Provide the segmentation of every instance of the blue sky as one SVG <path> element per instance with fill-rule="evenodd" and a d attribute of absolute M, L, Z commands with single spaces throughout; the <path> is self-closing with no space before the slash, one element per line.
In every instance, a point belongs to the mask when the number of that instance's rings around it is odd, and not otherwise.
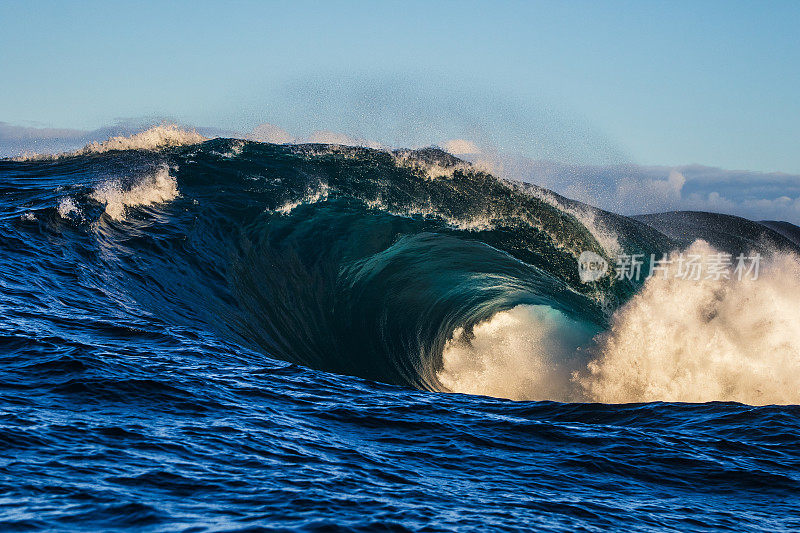
<path fill-rule="evenodd" d="M 341 131 L 388 143 L 471 135 L 529 155 L 591 163 L 626 162 L 666 165 L 695 163 L 747 170 L 800 172 L 800 2 L 392 2 L 366 4 L 359 2 L 5 2 L 0 3 L 1 122 L 17 125 L 94 129 L 122 119 L 166 116 L 190 124 L 246 131 L 266 121 L 302 135 L 318 128 Z"/>

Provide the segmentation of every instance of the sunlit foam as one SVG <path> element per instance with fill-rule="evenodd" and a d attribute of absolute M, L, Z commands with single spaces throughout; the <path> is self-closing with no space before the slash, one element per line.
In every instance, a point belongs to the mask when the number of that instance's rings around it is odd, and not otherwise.
<path fill-rule="evenodd" d="M 678 401 L 686 402 L 735 401 L 751 404 L 800 404 L 800 258 L 791 254 L 775 254 L 763 267 L 758 278 L 733 276 L 729 279 L 692 281 L 679 278 L 656 276 L 647 281 L 640 293 L 614 314 L 610 331 L 599 336 L 595 350 L 596 356 L 576 379 L 588 397 L 601 402 Z M 716 252 L 701 240 L 695 243 L 688 251 L 708 257 Z"/>
<path fill-rule="evenodd" d="M 647 280 L 640 292 L 612 316 L 610 329 L 591 338 L 590 329 L 552 309 L 538 306 L 521 306 L 499 313 L 474 328 L 472 339 L 464 336 L 463 330 L 456 330 L 444 349 L 439 381 L 451 391 L 523 400 L 593 401 L 608 403 L 664 401 L 687 402 L 732 401 L 753 404 L 800 404 L 800 258 L 792 254 L 775 253 L 762 267 L 757 280 L 750 276 L 694 280 L 659 275 Z M 699 240 L 686 252 L 711 257 L 717 251 Z"/>
<path fill-rule="evenodd" d="M 80 214 L 80 211 L 73 199 L 69 197 L 64 198 L 60 199 L 57 208 L 57 210 L 60 216 L 65 219 L 69 219 L 71 214 Z"/>
<path fill-rule="evenodd" d="M 488 320 L 475 326 L 470 336 L 461 329 L 456 330 L 443 350 L 443 367 L 436 377 L 450 391 L 523 400 L 571 400 L 574 387 L 571 380 L 572 373 L 586 363 L 579 348 L 589 342 L 596 330 L 590 326 L 582 324 L 547 306 L 520 305 L 510 310 L 498 312 Z"/>
<path fill-rule="evenodd" d="M 129 189 L 125 189 L 119 181 L 106 182 L 92 192 L 91 197 L 95 200 L 105 205 L 105 213 L 114 219 L 118 220 L 125 217 L 127 208 L 138 206 L 145 206 L 173 200 L 179 195 L 176 178 L 170 176 L 168 167 L 162 165 L 151 175 L 147 176 Z"/>
<path fill-rule="evenodd" d="M 189 145 L 203 142 L 209 140 L 195 131 L 184 130 L 173 124 L 155 126 L 139 133 L 128 136 L 115 136 L 101 142 L 92 142 L 77 150 L 55 154 L 47 154 L 27 153 L 12 159 L 18 161 L 42 160 L 101 153 L 117 150 L 156 150 L 169 147 Z"/>

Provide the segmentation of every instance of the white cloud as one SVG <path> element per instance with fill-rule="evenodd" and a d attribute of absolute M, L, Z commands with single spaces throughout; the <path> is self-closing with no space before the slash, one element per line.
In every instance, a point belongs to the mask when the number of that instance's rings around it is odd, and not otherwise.
<path fill-rule="evenodd" d="M 651 209 L 665 209 L 677 208 L 680 204 L 682 189 L 686 182 L 685 176 L 673 168 L 665 179 L 642 179 L 638 177 L 632 177 L 619 181 L 617 188 L 617 200 L 621 205 L 640 206 L 646 210 Z"/>
<path fill-rule="evenodd" d="M 725 197 L 716 191 L 712 191 L 706 194 L 697 192 L 688 194 L 682 203 L 681 208 L 700 211 L 707 211 L 724 213 L 729 214 L 735 212 L 737 207 L 736 203 Z"/>
<path fill-rule="evenodd" d="M 574 199 L 608 210 L 630 215 L 677 210 L 692 210 L 725 213 L 756 220 L 781 220 L 800 224 L 800 175 L 733 170 L 695 165 L 673 167 L 628 165 L 579 165 L 537 160 L 501 153 L 501 166 L 506 172 L 504 176 L 537 184 Z"/>

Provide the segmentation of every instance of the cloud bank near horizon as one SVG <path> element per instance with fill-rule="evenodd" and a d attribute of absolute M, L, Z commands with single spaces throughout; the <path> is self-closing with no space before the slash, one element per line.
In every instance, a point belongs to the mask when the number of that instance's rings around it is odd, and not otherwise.
<path fill-rule="evenodd" d="M 570 198 L 625 215 L 632 215 L 682 210 L 703 211 L 736 215 L 753 220 L 781 220 L 800 225 L 800 175 L 775 172 L 770 173 L 741 170 L 731 170 L 695 164 L 674 166 L 647 166 L 634 164 L 597 166 L 565 164 L 547 161 L 539 161 L 517 156 L 499 156 L 500 174 L 540 185 Z"/>
<path fill-rule="evenodd" d="M 647 166 L 632 164 L 593 165 L 562 163 L 505 153 L 495 148 L 482 148 L 471 139 L 444 139 L 438 144 L 446 151 L 469 160 L 504 177 L 534 183 L 568 197 L 608 210 L 628 215 L 678 210 L 706 211 L 737 215 L 754 220 L 782 220 L 800 225 L 800 175 L 775 172 L 770 173 L 741 170 L 730 170 L 696 164 L 676 166 Z M 134 134 L 153 124 L 140 121 L 122 120 L 115 124 L 92 130 L 22 126 L 0 122 L 0 157 L 8 157 L 27 152 L 54 153 L 77 149 L 91 142 L 101 142 L 113 136 Z M 303 136 L 295 136 L 275 125 L 264 123 L 246 133 L 210 128 L 185 126 L 207 137 L 226 136 L 279 144 L 312 142 L 354 145 L 380 149 L 388 148 L 380 143 L 322 129 Z"/>

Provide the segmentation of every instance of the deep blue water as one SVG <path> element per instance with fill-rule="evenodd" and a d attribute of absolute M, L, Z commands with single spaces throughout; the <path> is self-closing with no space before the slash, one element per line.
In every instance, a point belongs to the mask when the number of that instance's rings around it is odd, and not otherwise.
<path fill-rule="evenodd" d="M 608 310 L 628 301 L 640 286 L 608 277 L 589 285 L 578 282 L 575 256 L 581 249 L 605 253 L 597 239 L 574 215 L 483 173 L 460 170 L 458 162 L 435 150 L 412 155 L 420 167 L 401 165 L 388 153 L 320 146 L 286 147 L 221 139 L 157 152 L 132 150 L 34 161 L 0 161 L 0 530 L 270 531 L 517 531 L 800 530 L 800 406 L 755 406 L 729 402 L 604 404 L 516 401 L 450 393 L 438 378 L 444 346 L 457 327 L 468 327 L 518 305 L 545 306 L 595 332 L 609 327 Z M 691 233 L 731 250 L 762 238 L 790 249 L 796 244 L 765 226 L 731 218 L 724 224 L 682 219 L 681 234 L 668 231 L 676 216 L 639 221 L 606 213 L 603 219 L 625 247 L 646 253 L 670 250 Z M 454 170 L 447 179 L 431 179 L 421 167 L 432 162 Z M 486 227 L 465 224 L 477 218 L 490 220 Z"/>

